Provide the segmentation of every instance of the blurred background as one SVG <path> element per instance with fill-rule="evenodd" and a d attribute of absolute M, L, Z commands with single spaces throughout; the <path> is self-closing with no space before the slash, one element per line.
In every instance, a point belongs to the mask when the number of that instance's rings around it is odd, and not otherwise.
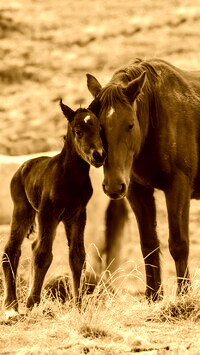
<path fill-rule="evenodd" d="M 59 107 L 59 98 L 62 97 L 64 102 L 73 109 L 77 109 L 80 105 L 87 107 L 92 99 L 86 85 L 86 72 L 96 76 L 102 85 L 106 84 L 116 69 L 136 57 L 147 59 L 153 57 L 162 58 L 183 69 L 200 70 L 200 0 L 141 0 L 137 1 L 129 0 L 15 0 L 0 0 L 0 136 L 0 154 L 9 156 L 59 150 L 63 143 L 62 137 L 66 133 L 67 125 Z M 137 228 L 133 214 L 129 213 L 130 220 L 122 240 L 122 246 L 116 246 L 122 253 L 123 274 L 132 274 L 137 290 L 144 290 L 145 280 Z M 101 191 L 102 174 L 96 171 L 93 184 L 98 184 L 96 192 L 88 210 L 89 215 L 85 238 L 103 248 L 104 214 L 108 201 Z M 10 156 L 7 166 L 4 161 L 0 161 L 0 183 L 1 187 L 0 204 L 0 219 L 6 207 L 3 202 L 9 203 L 4 224 L 0 229 L 0 245 L 4 244 L 9 232 L 8 222 L 12 213 L 9 191 L 9 180 L 16 167 Z M 175 275 L 173 262 L 169 255 L 167 242 L 168 231 L 165 204 L 162 195 L 157 193 L 158 211 L 158 230 L 164 255 L 163 260 L 168 278 Z M 192 265 L 195 274 L 198 266 L 200 246 L 197 236 L 200 232 L 199 216 L 200 208 L 198 202 L 193 202 L 191 208 L 191 223 L 190 221 Z M 60 272 L 65 271 L 66 256 L 63 250 L 63 230 L 60 228 L 54 260 Z M 22 271 L 26 273 L 29 262 L 30 241 L 26 240 Z"/>
<path fill-rule="evenodd" d="M 0 5 L 0 117 L 0 154 L 17 155 L 59 149 L 62 144 L 62 136 L 66 131 L 66 123 L 61 114 L 58 104 L 58 99 L 62 96 L 65 103 L 75 110 L 79 105 L 87 106 L 92 99 L 87 89 L 85 73 L 89 72 L 97 77 L 102 84 L 106 84 L 116 68 L 125 64 L 132 58 L 139 57 L 144 58 L 158 57 L 169 61 L 173 64 L 182 68 L 193 69 L 200 69 L 200 0 L 169 0 L 165 2 L 161 0 L 141 0 L 137 1 L 129 0 L 58 0 L 1 0 Z"/>

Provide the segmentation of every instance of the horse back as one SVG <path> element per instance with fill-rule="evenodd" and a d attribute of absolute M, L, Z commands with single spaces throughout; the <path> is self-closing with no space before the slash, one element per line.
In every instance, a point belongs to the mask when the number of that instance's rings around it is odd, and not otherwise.
<path fill-rule="evenodd" d="M 175 174 L 180 170 L 188 177 L 195 188 L 199 185 L 198 181 L 200 176 L 200 106 L 200 72 L 193 72 L 181 70 L 166 62 L 161 60 L 150 60 L 142 67 L 148 71 L 148 65 L 153 66 L 158 76 L 155 81 L 149 73 L 148 77 L 150 97 L 151 97 L 150 104 L 149 117 L 141 118 L 144 127 L 148 120 L 149 127 L 147 135 L 139 155 L 133 165 L 133 170 L 134 174 L 133 179 L 142 184 L 149 185 L 156 188 L 165 189 L 167 185 Z M 138 104 L 138 113 L 140 108 L 140 102 Z M 141 96 L 140 100 L 144 100 Z M 145 92 L 143 96 L 145 98 Z"/>
<path fill-rule="evenodd" d="M 162 129 L 161 140 L 161 146 L 164 142 L 163 157 L 167 158 L 167 153 L 170 158 L 171 163 L 173 167 L 173 174 L 175 167 L 181 170 L 192 180 L 194 180 L 196 176 L 200 174 L 199 157 L 200 159 L 200 71 L 185 71 L 172 66 L 167 71 L 165 78 L 165 84 L 162 85 L 161 96 L 163 93 L 162 102 L 162 107 L 160 111 L 160 119 Z"/>

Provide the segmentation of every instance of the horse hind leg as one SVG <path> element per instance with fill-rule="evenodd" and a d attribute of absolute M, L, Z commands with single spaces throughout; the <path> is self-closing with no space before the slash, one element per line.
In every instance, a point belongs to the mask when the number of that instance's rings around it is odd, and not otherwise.
<path fill-rule="evenodd" d="M 21 253 L 21 245 L 25 237 L 32 231 L 35 218 L 35 212 L 29 203 L 22 190 L 20 196 L 20 201 L 14 201 L 14 208 L 11 225 L 11 230 L 9 238 L 4 248 L 3 256 L 2 261 L 2 265 L 4 277 L 4 286 L 5 290 L 4 301 L 4 306 L 6 310 L 6 317 L 10 318 L 18 312 L 18 302 L 16 292 L 16 280 L 17 270 Z"/>
<path fill-rule="evenodd" d="M 174 178 L 169 189 L 165 193 L 167 208 L 168 212 L 169 230 L 169 249 L 172 256 L 175 262 L 178 286 L 177 293 L 181 294 L 187 292 L 189 288 L 190 284 L 190 278 L 188 265 L 189 247 L 189 212 L 191 192 L 191 188 L 190 183 L 187 176 L 184 173 L 180 172 Z"/>

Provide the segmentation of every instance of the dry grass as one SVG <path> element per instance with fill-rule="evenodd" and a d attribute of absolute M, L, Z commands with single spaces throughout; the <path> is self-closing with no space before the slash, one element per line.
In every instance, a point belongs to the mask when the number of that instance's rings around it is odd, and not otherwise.
<path fill-rule="evenodd" d="M 27 314 L 16 321 L 4 321 L 1 316 L 1 333 L 0 350 L 1 354 L 83 354 L 87 353 L 94 354 L 128 354 L 145 351 L 150 354 L 181 354 L 190 350 L 192 354 L 198 354 L 199 345 L 199 325 L 200 306 L 199 297 L 200 292 L 199 285 L 195 285 L 188 296 L 179 298 L 171 294 L 166 294 L 161 302 L 150 304 L 143 299 L 139 299 L 127 292 L 111 293 L 102 282 L 92 295 L 84 295 L 82 307 L 80 311 L 74 306 L 71 299 L 62 305 L 57 299 L 53 301 L 44 295 L 40 305 Z"/>

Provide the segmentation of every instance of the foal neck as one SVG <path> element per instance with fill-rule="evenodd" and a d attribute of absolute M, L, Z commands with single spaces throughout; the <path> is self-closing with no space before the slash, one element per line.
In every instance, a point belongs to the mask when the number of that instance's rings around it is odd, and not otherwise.
<path fill-rule="evenodd" d="M 62 150 L 60 154 L 62 159 L 62 164 L 66 173 L 72 175 L 76 176 L 82 180 L 84 176 L 89 176 L 89 172 L 90 166 L 87 162 L 83 160 L 77 152 L 75 146 L 74 142 L 74 138 L 70 127 L 68 125 L 68 129 L 67 134 L 65 138 L 65 142 Z"/>

